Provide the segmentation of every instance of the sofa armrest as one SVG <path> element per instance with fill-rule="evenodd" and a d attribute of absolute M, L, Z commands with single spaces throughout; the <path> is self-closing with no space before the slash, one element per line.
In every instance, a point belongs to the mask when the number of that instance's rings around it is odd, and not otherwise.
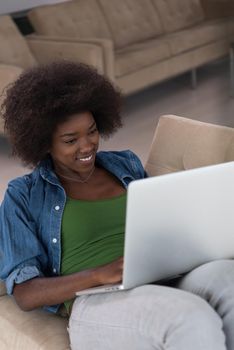
<path fill-rule="evenodd" d="M 27 42 L 30 49 L 34 55 L 38 63 L 46 63 L 58 59 L 65 59 L 69 60 L 82 62 L 90 65 L 95 67 L 102 75 L 104 72 L 104 67 L 103 56 L 101 47 L 94 44 L 62 41 L 46 40 L 30 38 L 27 38 Z"/>
<path fill-rule="evenodd" d="M 219 18 L 226 17 L 234 16 L 234 2 L 231 0 L 201 0 L 201 3 L 205 13 L 206 18 L 209 19 L 215 19 Z"/>
<path fill-rule="evenodd" d="M 26 38 L 31 49 L 37 58 L 39 53 L 40 49 L 44 50 L 48 50 L 48 46 L 49 47 L 53 46 L 55 58 L 74 59 L 74 58 L 82 62 L 95 66 L 100 72 L 105 74 L 108 78 L 114 81 L 114 58 L 113 45 L 112 41 L 108 39 L 88 38 L 83 39 L 67 37 L 45 36 L 34 34 L 32 34 L 26 37 Z M 76 52 L 73 58 L 73 51 L 77 51 Z M 61 54 L 61 50 L 66 51 Z M 52 56 L 54 54 L 51 52 Z M 53 49 L 51 48 L 49 51 Z"/>

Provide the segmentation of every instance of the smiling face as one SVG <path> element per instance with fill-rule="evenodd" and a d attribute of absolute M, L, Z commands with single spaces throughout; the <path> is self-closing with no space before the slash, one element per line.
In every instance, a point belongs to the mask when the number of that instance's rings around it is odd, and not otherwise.
<path fill-rule="evenodd" d="M 67 176 L 77 174 L 82 178 L 87 176 L 91 172 L 95 165 L 95 158 L 99 143 L 99 133 L 97 129 L 96 123 L 91 113 L 87 111 L 72 115 L 68 120 L 58 125 L 52 137 L 52 145 L 49 153 L 53 159 L 55 170 L 59 173 Z"/>

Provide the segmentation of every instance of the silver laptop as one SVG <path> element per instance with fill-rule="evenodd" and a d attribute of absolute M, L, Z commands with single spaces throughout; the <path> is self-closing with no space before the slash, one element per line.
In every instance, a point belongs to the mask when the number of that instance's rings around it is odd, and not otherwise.
<path fill-rule="evenodd" d="M 77 295 L 117 291 L 172 278 L 177 275 L 183 274 L 200 265 L 213 260 L 227 258 L 234 258 L 234 162 L 230 162 L 150 178 L 134 181 L 129 186 L 127 192 L 127 205 L 124 256 L 123 278 L 122 284 L 97 287 L 79 291 Z"/>

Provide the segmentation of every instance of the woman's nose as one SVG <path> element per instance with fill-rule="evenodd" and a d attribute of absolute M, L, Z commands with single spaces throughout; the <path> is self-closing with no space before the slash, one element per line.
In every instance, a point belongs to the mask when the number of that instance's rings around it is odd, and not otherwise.
<path fill-rule="evenodd" d="M 78 141 L 80 141 L 79 144 L 79 151 L 84 154 L 91 150 L 92 150 L 93 146 L 90 140 L 88 139 L 90 138 L 85 137 L 83 138 L 82 138 Z"/>

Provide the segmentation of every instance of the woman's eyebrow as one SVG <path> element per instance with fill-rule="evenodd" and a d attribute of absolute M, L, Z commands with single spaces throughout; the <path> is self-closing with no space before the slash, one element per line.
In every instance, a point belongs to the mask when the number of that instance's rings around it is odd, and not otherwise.
<path fill-rule="evenodd" d="M 61 135 L 60 136 L 60 137 L 71 136 L 73 136 L 77 134 L 78 133 L 66 133 Z"/>
<path fill-rule="evenodd" d="M 96 122 L 94 121 L 90 127 L 88 128 L 91 129 L 95 126 L 96 126 Z"/>

